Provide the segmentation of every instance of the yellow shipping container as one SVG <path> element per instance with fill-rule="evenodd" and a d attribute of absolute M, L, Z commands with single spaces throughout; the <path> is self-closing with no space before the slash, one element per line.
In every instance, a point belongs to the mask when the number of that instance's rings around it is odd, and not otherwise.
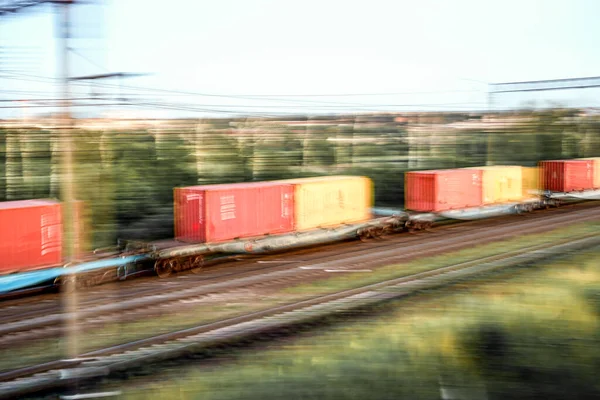
<path fill-rule="evenodd" d="M 522 178 L 523 198 L 530 198 L 537 197 L 540 190 L 540 172 L 539 167 L 522 167 Z"/>
<path fill-rule="evenodd" d="M 522 166 L 484 166 L 482 167 L 471 167 L 467 169 L 477 169 L 482 170 L 482 178 L 483 204 L 495 204 L 513 201 L 519 201 L 523 199 L 522 174 Z"/>
<path fill-rule="evenodd" d="M 594 188 L 599 189 L 600 189 L 600 157 L 591 157 L 587 158 L 580 158 L 580 160 L 592 160 L 593 162 L 593 184 Z"/>
<path fill-rule="evenodd" d="M 295 227 L 299 231 L 348 223 L 362 222 L 371 218 L 371 209 L 373 205 L 373 184 L 370 178 L 357 176 L 325 176 L 327 177 L 305 178 L 278 181 L 295 185 L 294 193 L 295 213 Z"/>

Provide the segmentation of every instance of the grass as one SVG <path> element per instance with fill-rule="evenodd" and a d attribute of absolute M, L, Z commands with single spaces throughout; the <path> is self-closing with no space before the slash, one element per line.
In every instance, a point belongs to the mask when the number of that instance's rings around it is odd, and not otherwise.
<path fill-rule="evenodd" d="M 364 274 L 334 275 L 330 278 L 286 288 L 269 296 L 253 299 L 243 292 L 237 298 L 227 299 L 219 298 L 182 307 L 176 312 L 167 311 L 162 315 L 137 321 L 118 321 L 109 323 L 80 334 L 81 353 L 152 336 L 255 311 L 311 297 L 409 275 L 449 265 L 476 260 L 544 243 L 556 242 L 575 236 L 599 231 L 600 223 L 583 223 L 550 231 L 545 235 L 528 235 L 433 257 L 426 257 L 409 262 L 375 269 L 372 273 Z M 39 362 L 53 360 L 61 357 L 63 353 L 63 339 L 44 339 L 25 346 L 0 350 L 0 370 L 13 369 Z"/>
<path fill-rule="evenodd" d="M 327 399 L 350 398 L 399 398 L 440 399 L 440 384 L 475 393 L 485 392 L 489 398 L 543 398 L 552 399 L 575 398 L 597 398 L 600 388 L 596 374 L 600 359 L 599 301 L 589 296 L 590 292 L 600 293 L 600 250 L 597 249 L 500 282 L 495 281 L 479 286 L 476 292 L 458 293 L 447 291 L 446 295 L 391 304 L 387 314 L 337 327 L 326 333 L 300 339 L 260 352 L 239 354 L 228 363 L 198 370 L 197 365 L 166 370 L 158 383 L 141 379 L 122 387 L 126 399 L 159 398 L 248 399 L 311 398 Z"/>

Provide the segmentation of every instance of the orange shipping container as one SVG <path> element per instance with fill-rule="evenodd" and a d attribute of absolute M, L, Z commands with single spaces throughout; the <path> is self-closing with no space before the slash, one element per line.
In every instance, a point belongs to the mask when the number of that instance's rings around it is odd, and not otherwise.
<path fill-rule="evenodd" d="M 0 202 L 0 272 L 4 273 L 20 271 L 57 265 L 61 264 L 63 239 L 62 234 L 62 208 L 61 203 L 51 200 L 26 200 L 22 201 Z"/>
<path fill-rule="evenodd" d="M 593 189 L 594 185 L 593 176 L 593 161 L 589 160 L 552 160 L 550 161 L 541 161 L 540 166 L 542 173 L 541 177 L 543 189 L 555 192 L 565 193 L 568 192 L 588 190 Z"/>
<path fill-rule="evenodd" d="M 177 240 L 185 242 L 219 242 L 239 238 L 291 232 L 294 225 L 294 187 L 289 184 L 283 184 L 272 182 L 245 183 L 197 186 L 180 188 L 174 188 L 174 203 L 175 235 Z"/>
<path fill-rule="evenodd" d="M 405 186 L 405 209 L 422 212 L 439 212 L 457 209 L 482 206 L 482 171 L 475 169 L 451 169 L 447 170 L 412 171 L 406 173 Z"/>
<path fill-rule="evenodd" d="M 600 189 L 600 157 L 593 157 L 589 158 L 583 158 L 579 160 L 588 160 L 593 162 L 593 183 L 594 189 Z"/>

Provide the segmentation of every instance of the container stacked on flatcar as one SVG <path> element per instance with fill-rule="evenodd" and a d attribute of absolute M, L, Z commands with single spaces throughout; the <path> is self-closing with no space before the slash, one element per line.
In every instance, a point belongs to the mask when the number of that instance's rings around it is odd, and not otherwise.
<path fill-rule="evenodd" d="M 193 243 L 216 242 L 267 235 L 280 234 L 366 221 L 371 218 L 371 210 L 373 203 L 373 186 L 370 178 L 349 176 L 330 176 L 276 181 L 174 188 L 174 201 L 175 235 L 178 241 Z"/>
<path fill-rule="evenodd" d="M 293 185 L 274 182 L 247 183 L 195 186 L 174 189 L 174 200 L 175 234 L 177 240 L 190 243 L 219 242 L 239 238 L 290 232 L 294 226 L 294 189 Z"/>
<path fill-rule="evenodd" d="M 482 174 L 482 201 L 484 205 L 497 204 L 519 201 L 523 200 L 523 172 L 521 166 L 484 166 L 482 167 L 471 167 L 465 169 L 476 170 L 480 170 Z"/>
<path fill-rule="evenodd" d="M 551 192 L 565 193 L 590 190 L 594 189 L 594 160 L 550 160 L 540 162 L 541 174 L 541 184 L 544 189 Z"/>
<path fill-rule="evenodd" d="M 0 202 L 0 273 L 7 273 L 42 268 L 61 264 L 62 259 L 63 236 L 62 227 L 62 207 L 60 202 L 49 200 L 25 200 L 21 201 Z"/>
<path fill-rule="evenodd" d="M 290 184 L 294 186 L 294 230 L 299 231 L 363 222 L 372 218 L 371 210 L 374 202 L 373 197 L 374 193 L 372 179 L 359 176 L 327 176 L 323 177 L 304 178 L 276 181 L 281 184 Z"/>
<path fill-rule="evenodd" d="M 483 204 L 482 187 L 482 171 L 475 169 L 450 169 L 446 170 L 411 171 L 406 173 L 405 186 L 405 208 L 410 211 L 423 212 L 440 212 L 465 208 L 478 207 Z"/>
<path fill-rule="evenodd" d="M 406 172 L 405 189 L 405 206 L 408 211 L 436 213 L 482 207 L 525 203 L 539 198 L 540 190 L 539 169 L 516 166 L 483 166 L 455 169 Z"/>
<path fill-rule="evenodd" d="M 541 189 L 540 182 L 540 171 L 539 167 L 522 167 L 522 194 L 524 199 L 531 199 L 539 197 Z"/>
<path fill-rule="evenodd" d="M 64 255 L 63 216 L 63 204 L 57 200 L 39 199 L 0 202 L 0 274 L 25 271 L 45 268 L 62 264 Z M 74 245 L 74 257 L 78 260 L 89 256 L 89 242 L 90 236 L 89 225 L 85 216 L 86 211 L 85 202 L 76 200 L 73 204 L 74 208 L 74 229 L 73 235 Z"/>
<path fill-rule="evenodd" d="M 597 157 L 589 159 L 593 161 L 593 173 L 594 177 L 593 181 L 593 185 L 595 189 L 600 189 L 600 157 Z"/>
<path fill-rule="evenodd" d="M 600 157 L 593 157 L 589 158 L 581 158 L 576 160 L 582 160 L 591 161 L 592 163 L 593 185 L 594 189 L 600 189 Z"/>

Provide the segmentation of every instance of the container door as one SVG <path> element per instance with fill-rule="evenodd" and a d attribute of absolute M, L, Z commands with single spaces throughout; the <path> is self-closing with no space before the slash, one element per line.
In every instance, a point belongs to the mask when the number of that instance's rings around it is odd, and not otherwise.
<path fill-rule="evenodd" d="M 179 189 L 176 191 L 174 208 L 175 222 L 175 235 L 177 240 L 189 242 L 203 242 L 205 238 L 204 198 L 204 191 L 183 190 Z"/>

